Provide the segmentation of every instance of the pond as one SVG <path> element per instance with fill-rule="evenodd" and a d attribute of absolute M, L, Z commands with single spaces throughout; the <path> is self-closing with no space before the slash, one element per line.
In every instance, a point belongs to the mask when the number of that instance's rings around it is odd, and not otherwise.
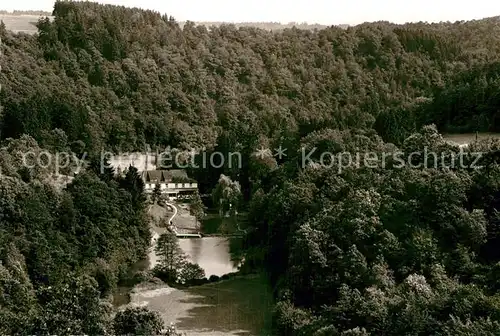
<path fill-rule="evenodd" d="M 196 238 L 178 239 L 179 245 L 189 261 L 200 265 L 205 271 L 206 278 L 212 275 L 221 276 L 238 270 L 239 261 L 236 257 L 239 253 L 239 238 L 208 237 Z M 158 263 L 158 258 L 152 247 L 151 247 L 148 256 L 150 270 Z M 152 246 L 156 245 L 156 241 L 161 234 L 167 230 L 159 228 L 153 228 Z M 142 271 L 149 267 L 142 262 L 138 264 L 142 267 L 146 266 Z"/>
<path fill-rule="evenodd" d="M 184 332 L 190 336 L 263 336 L 272 335 L 269 331 L 271 326 L 271 311 L 273 303 L 272 289 L 264 275 L 250 275 L 180 290 L 164 285 L 155 286 L 151 288 L 135 288 L 130 295 L 130 304 L 138 306 L 145 306 L 152 310 L 159 312 L 166 325 L 174 322 L 179 332 Z M 229 239 L 222 237 L 204 237 L 206 238 L 179 239 L 179 245 L 190 261 L 199 264 L 205 271 L 207 277 L 214 275 L 221 276 L 225 274 L 237 271 L 239 261 L 234 259 L 234 253 L 239 247 L 239 239 Z M 138 263 L 134 270 L 152 268 L 158 260 L 152 248 L 147 261 Z M 131 288 L 121 288 L 115 296 L 115 304 L 128 304 L 128 293 Z M 156 228 L 153 233 L 154 241 L 162 232 Z"/>
<path fill-rule="evenodd" d="M 206 277 L 210 277 L 212 275 L 220 276 L 237 271 L 239 261 L 233 261 L 230 252 L 230 242 L 227 238 L 219 237 L 207 237 L 199 239 L 179 239 L 179 245 L 190 261 L 199 265 L 205 270 Z"/>
<path fill-rule="evenodd" d="M 158 312 L 166 324 L 175 323 L 177 330 L 185 333 L 190 336 L 266 336 L 271 335 L 270 331 L 271 327 L 272 292 L 266 278 L 261 275 L 253 275 L 192 287 L 182 290 L 164 286 L 157 288 L 140 290 L 130 296 L 132 304 L 140 306 L 146 306 L 150 309 Z"/>

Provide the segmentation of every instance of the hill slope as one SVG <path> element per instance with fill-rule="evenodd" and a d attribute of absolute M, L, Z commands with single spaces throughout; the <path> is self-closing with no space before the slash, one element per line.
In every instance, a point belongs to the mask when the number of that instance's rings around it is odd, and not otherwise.
<path fill-rule="evenodd" d="M 454 160 L 463 153 L 442 139 L 438 130 L 500 131 L 500 22 L 498 18 L 453 23 L 397 25 L 382 21 L 348 28 L 331 27 L 319 30 L 286 29 L 275 31 L 226 24 L 210 29 L 190 23 L 181 26 L 171 18 L 151 11 L 85 2 L 56 2 L 53 19 L 39 22 L 39 35 L 17 34 L 1 29 L 5 61 L 0 74 L 2 111 L 0 115 L 1 171 L 2 246 L 0 271 L 9 282 L 1 283 L 2 302 L 0 312 L 9 322 L 1 334 L 13 334 L 26 325 L 35 333 L 55 334 L 70 324 L 72 334 L 104 334 L 107 328 L 97 298 L 115 285 L 116 275 L 145 248 L 146 237 L 141 184 L 133 171 L 124 178 L 112 178 L 110 170 L 99 173 L 101 150 L 126 151 L 171 147 L 172 151 L 240 152 L 242 163 L 226 160 L 219 166 L 197 156 L 198 167 L 187 167 L 190 176 L 198 180 L 202 194 L 208 194 L 219 184 L 225 207 L 248 213 L 246 269 L 264 269 L 275 287 L 278 332 L 285 335 L 494 335 L 500 328 L 500 299 L 498 292 L 500 190 L 498 156 L 499 142 L 494 140 L 472 145 L 462 167 Z M 93 172 L 75 179 L 61 195 L 44 185 L 43 176 L 53 173 L 22 167 L 21 153 L 42 150 L 71 152 L 78 156 L 91 155 Z M 346 164 L 344 158 L 376 153 L 377 166 Z M 482 152 L 484 169 L 471 168 L 474 152 Z M 269 148 L 286 148 L 286 155 L 255 155 Z M 72 314 L 58 315 L 60 304 L 50 306 L 56 296 Z M 79 272 L 79 281 L 59 280 L 69 271 Z M 66 294 L 82 287 L 77 304 Z M 39 291 L 55 281 L 56 292 Z M 396 154 L 409 159 L 399 167 Z"/>

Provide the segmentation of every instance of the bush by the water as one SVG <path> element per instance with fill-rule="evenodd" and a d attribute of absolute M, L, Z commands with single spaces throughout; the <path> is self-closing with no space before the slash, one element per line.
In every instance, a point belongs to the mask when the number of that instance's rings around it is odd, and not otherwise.
<path fill-rule="evenodd" d="M 215 275 L 211 275 L 209 278 L 209 281 L 212 282 L 216 282 L 220 280 L 220 277 Z"/>
<path fill-rule="evenodd" d="M 154 335 L 169 336 L 184 336 L 184 335 L 175 331 L 175 327 L 171 326 L 166 328 L 162 319 L 158 312 L 154 312 L 142 307 L 129 307 L 124 310 L 117 313 L 113 321 L 114 334 L 118 335 L 137 336 L 135 335 L 148 336 Z"/>
<path fill-rule="evenodd" d="M 157 277 L 168 283 L 189 284 L 200 280 L 205 279 L 205 271 L 197 264 L 192 263 L 188 261 L 186 256 L 179 246 L 177 237 L 172 233 L 166 232 L 159 237 L 155 248 L 156 252 L 160 259 L 158 265 L 155 266 L 152 273 Z"/>

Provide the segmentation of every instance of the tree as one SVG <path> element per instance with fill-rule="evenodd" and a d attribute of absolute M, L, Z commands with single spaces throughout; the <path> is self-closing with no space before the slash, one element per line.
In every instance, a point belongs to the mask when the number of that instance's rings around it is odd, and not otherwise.
<path fill-rule="evenodd" d="M 37 309 L 35 291 L 27 273 L 26 263 L 24 257 L 14 245 L 14 243 L 7 247 L 8 250 L 5 264 L 0 264 L 0 318 L 2 322 L 0 325 L 0 333 L 7 335 L 26 333 L 30 333 L 30 330 L 34 323 L 34 319 L 37 315 Z"/>
<path fill-rule="evenodd" d="M 141 307 L 129 307 L 123 311 L 119 311 L 116 315 L 113 321 L 114 334 L 119 335 L 142 335 L 146 336 L 153 335 L 160 335 L 165 327 L 163 321 L 158 312 L 149 311 L 147 308 Z"/>
<path fill-rule="evenodd" d="M 160 185 L 161 184 L 157 183 L 154 188 L 152 194 L 152 200 L 154 204 L 155 204 L 161 200 L 162 194 L 161 190 Z"/>
<path fill-rule="evenodd" d="M 116 275 L 113 271 L 110 266 L 105 260 L 101 259 L 97 259 L 95 263 L 95 270 L 93 276 L 98 283 L 98 287 L 102 297 L 106 297 L 107 295 L 111 294 L 116 287 L 117 283 L 117 279 Z"/>
<path fill-rule="evenodd" d="M 191 197 L 190 208 L 190 214 L 194 216 L 196 220 L 197 229 L 199 230 L 200 228 L 200 224 L 205 215 L 205 210 L 206 208 L 197 190 Z"/>
<path fill-rule="evenodd" d="M 1 21 L 0 19 L 0 46 L 1 44 L 1 38 L 5 38 L 6 36 L 6 32 L 7 32 L 5 24 L 2 19 Z"/>
<path fill-rule="evenodd" d="M 179 246 L 177 238 L 173 233 L 168 232 L 164 233 L 158 238 L 155 249 L 156 254 L 160 257 L 158 268 L 159 272 L 164 274 L 167 279 L 171 281 L 176 281 L 180 270 L 185 262 L 185 256 L 183 252 Z"/>
<path fill-rule="evenodd" d="M 132 196 L 132 201 L 135 207 L 143 207 L 145 198 L 144 193 L 144 183 L 141 177 L 138 172 L 137 168 L 130 166 L 127 171 L 124 178 L 122 178 L 120 182 L 121 186 L 129 192 Z"/>
<path fill-rule="evenodd" d="M 205 278 L 205 271 L 197 264 L 186 262 L 182 267 L 179 277 L 180 277 L 182 282 L 189 282 L 195 280 L 199 280 Z"/>
<path fill-rule="evenodd" d="M 314 32 L 295 28 L 274 32 L 225 24 L 210 30 L 187 23 L 183 30 L 174 21 L 155 12 L 86 2 L 57 1 L 54 7 L 55 20 L 39 20 L 37 35 L 15 34 L 1 24 L 2 50 L 0 135 L 0 223 L 0 314 L 1 334 L 19 334 L 34 319 L 32 334 L 108 333 L 96 315 L 107 317 L 95 300 L 113 288 L 118 272 L 144 255 L 150 240 L 141 178 L 131 167 L 125 177 L 100 176 L 86 172 L 64 188 L 52 188 L 52 166 L 29 168 L 22 161 L 23 153 L 71 149 L 80 159 L 85 152 L 96 157 L 103 147 L 119 152 L 142 150 L 146 142 L 157 149 L 171 144 L 169 165 L 177 152 L 185 156 L 174 167 L 188 162 L 187 148 L 206 149 L 213 155 L 235 150 L 244 154 L 241 164 L 233 156 L 214 169 L 219 162 L 215 156 L 208 169 L 205 155 L 197 155 L 196 175 L 203 193 L 214 189 L 213 198 L 222 215 L 234 216 L 242 207 L 240 192 L 251 202 L 251 237 L 244 243 L 255 252 L 253 265 L 264 265 L 277 291 L 290 290 L 289 298 L 277 303 L 283 333 L 310 335 L 434 335 L 495 333 L 498 329 L 500 238 L 500 167 L 494 159 L 500 146 L 490 141 L 481 151 L 493 161 L 486 174 L 481 170 L 445 167 L 456 152 L 438 133 L 442 132 L 500 131 L 500 43 L 497 18 L 466 22 L 432 24 L 416 23 L 397 25 L 381 21 L 347 28 L 329 27 Z M 431 157 L 427 168 L 396 168 L 396 154 L 390 154 L 390 167 L 341 167 L 344 162 L 324 153 L 360 155 L 369 152 L 382 156 L 400 151 L 415 164 L 425 164 L 424 148 L 447 156 L 445 165 Z M 87 279 L 76 285 L 63 276 L 74 270 L 74 278 L 96 277 L 97 286 Z M 272 149 L 264 159 L 252 153 L 260 147 Z M 286 158 L 272 155 L 280 144 L 287 148 Z M 302 153 L 316 148 L 305 166 Z M 21 268 L 7 262 L 9 258 L 20 262 Z M 443 272 L 433 272 L 439 262 Z"/>
<path fill-rule="evenodd" d="M 110 165 L 109 158 L 96 155 L 90 158 L 90 163 L 89 165 L 91 170 L 102 180 L 106 182 L 110 182 L 110 181 L 114 180 L 115 176 L 120 174 L 115 174 L 115 169 Z"/>
<path fill-rule="evenodd" d="M 39 288 L 37 294 L 40 303 L 44 309 L 35 324 L 33 334 L 73 334 L 102 335 L 107 334 L 110 326 L 109 316 L 110 316 L 110 307 L 103 304 L 100 299 L 100 295 L 96 281 L 92 278 L 87 276 L 77 276 L 74 274 L 67 274 L 66 279 L 57 285 L 51 286 L 46 286 Z"/>
<path fill-rule="evenodd" d="M 241 188 L 238 182 L 233 181 L 228 177 L 222 174 L 221 174 L 217 185 L 213 191 L 212 196 L 215 204 L 218 204 L 221 215 L 227 214 L 228 213 L 232 216 L 236 215 L 239 204 L 241 200 Z"/>

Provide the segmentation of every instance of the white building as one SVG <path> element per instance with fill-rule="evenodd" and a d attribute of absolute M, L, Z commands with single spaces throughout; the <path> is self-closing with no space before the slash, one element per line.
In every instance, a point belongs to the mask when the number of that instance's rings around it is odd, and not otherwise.
<path fill-rule="evenodd" d="M 192 194 L 197 191 L 198 185 L 196 182 L 189 178 L 184 170 L 147 170 L 142 172 L 141 176 L 145 184 L 145 192 L 150 193 L 159 185 L 161 193 L 164 194 L 171 198 L 176 198 L 181 195 L 187 195 Z"/>

